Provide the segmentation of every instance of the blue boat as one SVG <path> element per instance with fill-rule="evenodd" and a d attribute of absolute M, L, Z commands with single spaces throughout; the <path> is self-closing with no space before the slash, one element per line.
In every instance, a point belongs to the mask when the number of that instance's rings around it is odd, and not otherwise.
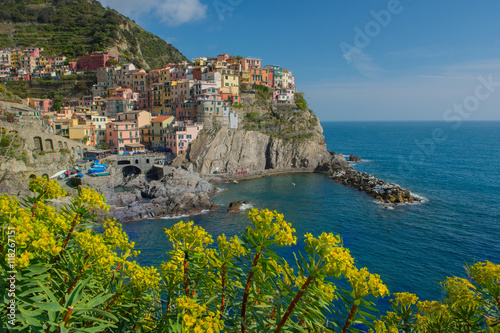
<path fill-rule="evenodd" d="M 100 165 L 95 167 L 94 167 L 88 170 L 88 174 L 98 173 L 106 171 L 107 167 L 108 166 Z"/>

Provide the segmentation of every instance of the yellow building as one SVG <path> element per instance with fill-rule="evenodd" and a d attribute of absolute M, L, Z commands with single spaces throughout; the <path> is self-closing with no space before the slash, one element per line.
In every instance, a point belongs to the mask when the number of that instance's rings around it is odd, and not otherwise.
<path fill-rule="evenodd" d="M 239 71 L 239 84 L 242 85 L 246 84 L 250 84 L 250 72 L 246 71 Z"/>
<path fill-rule="evenodd" d="M 61 118 L 57 118 L 53 120 L 53 121 L 55 132 L 55 134 L 69 138 L 69 128 L 74 125 L 78 125 L 78 120 L 76 119 Z"/>
<path fill-rule="evenodd" d="M 215 70 L 221 74 L 221 78 L 222 88 L 227 87 L 239 86 L 239 72 L 235 70 L 231 69 L 223 68 L 218 68 Z"/>
<path fill-rule="evenodd" d="M 142 144 L 148 148 L 151 148 L 152 146 L 152 137 L 151 132 L 152 128 L 151 124 L 140 129 L 141 135 L 141 144 Z"/>
<path fill-rule="evenodd" d="M 170 80 L 170 72 L 171 68 L 169 67 L 164 67 L 166 68 L 159 69 L 158 78 L 158 82 L 160 83 L 169 82 Z"/>
<path fill-rule="evenodd" d="M 19 63 L 20 65 L 21 56 L 23 56 L 25 51 L 17 49 L 19 50 L 15 50 L 11 51 L 11 66 L 14 67 L 18 67 Z"/>
<path fill-rule="evenodd" d="M 172 116 L 158 116 L 151 121 L 151 147 L 155 148 L 156 147 L 165 147 L 165 140 L 164 135 L 167 131 L 171 129 L 175 118 Z"/>

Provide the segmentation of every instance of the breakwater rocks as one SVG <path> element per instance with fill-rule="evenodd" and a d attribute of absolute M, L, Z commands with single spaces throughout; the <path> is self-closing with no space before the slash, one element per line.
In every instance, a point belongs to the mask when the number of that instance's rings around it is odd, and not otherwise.
<path fill-rule="evenodd" d="M 410 190 L 402 189 L 400 185 L 386 182 L 366 173 L 360 172 L 351 168 L 349 169 L 335 172 L 329 177 L 332 179 L 347 186 L 354 187 L 370 195 L 379 201 L 384 203 L 393 204 L 420 203 L 422 200 L 410 194 Z"/>

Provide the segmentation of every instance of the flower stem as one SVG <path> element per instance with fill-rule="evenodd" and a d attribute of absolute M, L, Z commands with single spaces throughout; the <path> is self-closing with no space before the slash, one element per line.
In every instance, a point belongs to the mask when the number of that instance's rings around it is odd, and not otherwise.
<path fill-rule="evenodd" d="M 32 218 L 35 217 L 35 211 L 38 204 L 38 201 L 36 201 L 33 206 L 32 211 Z"/>
<path fill-rule="evenodd" d="M 188 253 L 186 250 L 185 254 L 184 263 L 184 287 L 186 296 L 190 297 L 189 296 L 189 288 L 188 269 Z"/>
<path fill-rule="evenodd" d="M 310 275 L 307 279 L 302 286 L 300 290 L 295 297 L 282 317 L 275 331 L 275 333 L 279 333 L 283 327 L 294 309 L 296 305 L 307 289 L 309 285 L 313 279 L 313 276 Z"/>
<path fill-rule="evenodd" d="M 64 326 L 65 327 L 66 327 L 70 318 L 74 308 L 72 306 L 68 306 L 67 311 L 63 320 Z"/>
<path fill-rule="evenodd" d="M 245 323 L 246 309 L 249 293 L 250 288 L 252 279 L 253 279 L 254 272 L 253 268 L 257 266 L 258 260 L 260 257 L 262 249 L 262 247 L 261 246 L 259 250 L 256 254 L 253 261 L 252 265 L 247 281 L 244 292 L 242 301 L 241 318 L 241 325 L 242 333 L 245 333 Z"/>
<path fill-rule="evenodd" d="M 224 313 L 225 301 L 225 293 L 226 285 L 225 281 L 226 273 L 226 263 L 224 263 L 222 267 L 222 279 L 221 277 L 222 283 L 222 287 L 221 302 L 220 319 L 222 319 L 223 311 Z"/>
<path fill-rule="evenodd" d="M 357 309 L 357 305 L 353 304 L 352 306 L 348 317 L 343 328 L 342 333 L 345 333 L 350 325 L 351 323 L 351 321 L 355 314 Z"/>
<path fill-rule="evenodd" d="M 82 217 L 80 213 L 76 214 L 73 220 L 72 225 L 64 242 L 60 252 L 59 253 L 54 259 L 54 264 L 57 263 L 60 257 L 61 252 L 64 250 L 67 245 L 72 234 L 76 225 L 78 218 Z"/>

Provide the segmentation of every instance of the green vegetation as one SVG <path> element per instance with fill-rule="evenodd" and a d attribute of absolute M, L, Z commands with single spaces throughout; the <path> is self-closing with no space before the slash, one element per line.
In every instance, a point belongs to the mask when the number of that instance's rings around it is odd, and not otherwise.
<path fill-rule="evenodd" d="M 98 51 L 105 51 L 124 42 L 128 43 L 128 48 L 121 51 L 140 67 L 146 65 L 152 68 L 160 67 L 166 62 L 177 62 L 187 60 L 178 50 L 158 37 L 146 31 L 127 18 L 112 9 L 102 7 L 99 1 L 92 0 L 3 0 L 0 16 L 0 39 L 0 47 L 25 47 L 34 46 L 43 47 L 46 55 L 65 55 L 72 61 L 87 53 Z"/>
<path fill-rule="evenodd" d="M 272 92 L 270 88 L 269 87 L 264 85 L 260 85 L 254 84 L 253 86 L 253 90 L 256 91 L 256 98 L 262 101 L 266 101 L 270 100 L 272 96 Z"/>
<path fill-rule="evenodd" d="M 104 150 L 109 150 L 110 148 L 105 142 L 101 142 L 98 144 L 98 148 Z"/>
<path fill-rule="evenodd" d="M 303 111 L 305 111 L 308 109 L 307 106 L 307 102 L 304 97 L 304 93 L 297 92 L 295 95 L 295 103 L 297 107 Z"/>
<path fill-rule="evenodd" d="M 3 156 L 12 159 L 27 161 L 27 151 L 20 151 L 20 147 L 22 147 L 24 143 L 23 139 L 20 138 L 17 132 L 13 131 L 9 132 L 4 127 L 0 136 L 0 156 Z"/>
<path fill-rule="evenodd" d="M 13 93 L 9 87 L 2 83 L 0 83 L 0 100 L 12 102 L 21 102 L 21 98 L 14 93 Z"/>
<path fill-rule="evenodd" d="M 192 222 L 181 222 L 164 231 L 171 244 L 166 260 L 158 268 L 141 266 L 133 260 L 138 254 L 120 224 L 108 219 L 104 220 L 101 233 L 94 230 L 96 216 L 109 208 L 103 196 L 93 190 L 83 187 L 69 205 L 59 210 L 51 207 L 49 200 L 66 195 L 56 182 L 34 177 L 30 181 L 31 195 L 22 203 L 15 197 L 0 194 L 0 224 L 3 230 L 0 241 L 0 271 L 3 276 L 14 276 L 9 272 L 15 270 L 14 279 L 0 279 L 0 288 L 4 291 L 0 307 L 1 318 L 9 318 L 9 303 L 14 298 L 17 312 L 15 318 L 16 327 L 6 319 L 2 322 L 9 331 L 51 332 L 240 332 L 367 332 L 496 332 L 500 324 L 500 266 L 487 262 L 467 266 L 468 279 L 452 277 L 442 283 L 443 301 L 421 301 L 412 293 L 396 293 L 389 299 L 392 309 L 381 317 L 373 302 L 379 297 L 389 297 L 389 291 L 379 276 L 359 267 L 339 236 L 330 233 L 317 236 L 307 233 L 303 238 L 305 253 L 295 252 L 295 262 L 288 262 L 276 254 L 277 247 L 290 247 L 298 242 L 294 228 L 277 212 L 253 209 L 247 214 L 252 224 L 243 233 L 229 239 L 223 234 L 216 239 Z"/>
<path fill-rule="evenodd" d="M 262 119 L 260 113 L 256 112 L 250 112 L 245 115 L 245 120 L 249 122 L 260 123 Z"/>

